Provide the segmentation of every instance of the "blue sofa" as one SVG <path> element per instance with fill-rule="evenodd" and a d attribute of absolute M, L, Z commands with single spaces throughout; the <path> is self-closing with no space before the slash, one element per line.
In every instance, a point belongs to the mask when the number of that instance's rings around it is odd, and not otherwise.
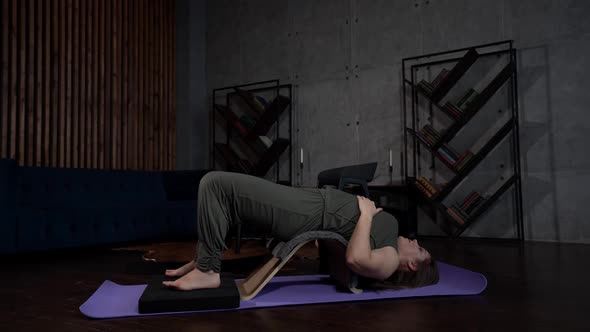
<path fill-rule="evenodd" d="M 200 178 L 209 171 L 171 172 L 122 171 L 103 170 L 20 167 L 12 160 L 0 159 L 0 254 L 43 251 L 54 249 L 113 245 L 134 242 L 196 238 L 197 213 L 196 198 Z"/>

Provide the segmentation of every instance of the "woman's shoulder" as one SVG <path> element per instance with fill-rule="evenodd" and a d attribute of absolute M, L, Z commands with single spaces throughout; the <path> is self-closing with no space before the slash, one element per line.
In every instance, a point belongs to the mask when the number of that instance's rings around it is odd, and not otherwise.
<path fill-rule="evenodd" d="M 394 247 L 390 246 L 385 246 L 380 248 L 374 249 L 371 254 L 380 256 L 379 260 L 383 262 L 381 269 L 382 270 L 380 274 L 383 276 L 382 281 L 388 277 L 395 272 L 398 268 L 400 263 L 399 256 L 397 251 Z"/>

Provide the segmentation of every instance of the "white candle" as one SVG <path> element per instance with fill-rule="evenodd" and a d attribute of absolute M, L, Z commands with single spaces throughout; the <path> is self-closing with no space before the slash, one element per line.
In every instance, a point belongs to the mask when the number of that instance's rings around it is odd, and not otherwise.
<path fill-rule="evenodd" d="M 389 167 L 392 167 L 392 151 L 390 148 L 389 153 Z"/>
<path fill-rule="evenodd" d="M 300 152 L 300 163 L 302 167 L 303 165 L 303 150 L 301 147 Z"/>

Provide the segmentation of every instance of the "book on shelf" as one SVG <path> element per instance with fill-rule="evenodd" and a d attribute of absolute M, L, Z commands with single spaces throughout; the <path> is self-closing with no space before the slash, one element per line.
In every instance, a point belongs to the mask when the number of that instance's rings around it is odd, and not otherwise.
<path fill-rule="evenodd" d="M 451 117 L 457 120 L 459 120 L 463 118 L 463 112 L 451 102 L 447 101 L 443 107 L 442 108 L 443 112 L 444 112 Z"/>
<path fill-rule="evenodd" d="M 445 79 L 449 72 L 446 68 L 443 68 L 432 82 L 431 86 L 432 85 L 435 88 Z"/>
<path fill-rule="evenodd" d="M 418 83 L 417 87 L 421 90 L 428 96 L 430 96 L 440 83 L 445 79 L 449 72 L 448 70 L 443 68 L 431 83 L 423 79 Z"/>
<path fill-rule="evenodd" d="M 425 143 L 425 145 L 429 146 L 429 147 L 433 145 L 434 144 L 434 140 L 430 137 L 426 135 L 421 131 L 417 131 L 419 132 L 415 132 L 416 136 Z"/>
<path fill-rule="evenodd" d="M 465 223 L 465 221 L 455 210 L 451 208 L 453 207 L 448 207 L 447 210 L 448 215 L 449 215 L 458 223 L 462 225 L 466 224 Z"/>
<path fill-rule="evenodd" d="M 462 104 L 466 102 L 465 101 L 476 91 L 474 89 L 470 88 L 455 104 L 458 108 L 461 108 Z"/>
<path fill-rule="evenodd" d="M 249 132 L 248 128 L 246 126 L 230 108 L 226 106 L 217 104 L 216 103 L 215 108 L 222 116 L 225 120 L 230 122 L 233 127 L 238 130 L 239 134 L 243 136 L 247 136 Z"/>
<path fill-rule="evenodd" d="M 265 110 L 267 109 L 269 104 L 267 100 L 263 97 L 258 95 L 255 95 L 254 98 L 255 103 L 257 104 L 259 108 Z"/>
<path fill-rule="evenodd" d="M 437 151 L 437 152 L 447 163 L 451 165 L 451 166 L 455 164 L 457 159 L 456 158 L 453 154 L 454 153 L 450 152 L 443 144 Z"/>
<path fill-rule="evenodd" d="M 441 138 L 441 134 L 430 125 L 428 124 L 424 126 L 421 131 L 426 134 L 427 134 L 432 137 L 435 142 L 440 140 Z"/>
<path fill-rule="evenodd" d="M 455 84 L 475 62 L 479 55 L 477 51 L 473 48 L 470 48 L 464 55 L 453 67 L 446 76 L 444 80 L 439 84 L 431 96 L 434 102 L 440 103 L 442 99 L 446 96 L 448 92 Z"/>
<path fill-rule="evenodd" d="M 469 218 L 469 216 L 467 212 L 461 208 L 460 209 L 459 205 L 456 203 L 451 206 L 451 209 L 457 214 L 464 220 L 468 220 Z"/>
<path fill-rule="evenodd" d="M 456 102 L 456 104 L 455 105 L 462 114 L 465 111 L 469 105 L 479 94 L 475 89 L 471 88 Z"/>
<path fill-rule="evenodd" d="M 264 113 L 265 109 L 261 102 L 253 95 L 250 91 L 238 88 L 235 89 L 238 95 L 244 100 L 247 105 L 245 108 L 248 113 L 257 118 L 260 114 Z"/>
<path fill-rule="evenodd" d="M 464 210 L 475 198 L 480 196 L 478 192 L 474 191 L 473 191 L 466 197 L 461 205 L 461 206 Z"/>
<path fill-rule="evenodd" d="M 448 166 L 452 168 L 453 162 L 453 161 L 448 158 L 443 152 L 442 154 L 440 148 L 436 153 Z"/>
<path fill-rule="evenodd" d="M 423 193 L 426 197 L 431 198 L 434 196 L 424 185 L 417 181 L 415 183 L 416 188 Z"/>
<path fill-rule="evenodd" d="M 473 213 L 474 210 L 479 206 L 480 206 L 483 201 L 485 201 L 485 199 L 481 196 L 477 196 L 475 199 L 470 202 L 464 210 L 469 214 Z"/>
<path fill-rule="evenodd" d="M 424 141 L 429 145 L 433 145 L 437 140 L 435 136 L 430 133 L 424 130 L 424 128 L 423 128 L 419 131 L 415 133 Z"/>
<path fill-rule="evenodd" d="M 415 184 L 417 188 L 421 191 L 429 198 L 431 198 L 438 194 L 439 190 L 439 189 L 426 178 L 424 176 L 420 176 L 415 180 Z"/>
<path fill-rule="evenodd" d="M 271 139 L 266 136 L 259 136 L 259 140 L 267 147 L 265 148 L 269 148 L 271 147 L 273 143 Z"/>
<path fill-rule="evenodd" d="M 454 167 L 459 171 L 462 171 L 469 162 L 473 157 L 474 156 L 472 152 L 468 150 L 467 152 L 462 155 L 456 163 Z"/>
<path fill-rule="evenodd" d="M 423 80 L 419 82 L 417 86 L 419 90 L 420 90 L 425 94 L 429 97 L 432 93 L 434 88 L 433 87 L 430 83 L 424 80 Z"/>

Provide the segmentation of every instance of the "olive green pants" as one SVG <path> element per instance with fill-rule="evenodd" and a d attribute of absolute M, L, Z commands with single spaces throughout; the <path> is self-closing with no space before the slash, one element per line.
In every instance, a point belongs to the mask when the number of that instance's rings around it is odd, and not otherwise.
<path fill-rule="evenodd" d="M 324 210 L 324 198 L 319 189 L 311 188 L 297 188 L 281 185 L 256 177 L 237 173 L 219 172 L 209 172 L 201 180 L 198 191 L 198 227 L 197 268 L 201 271 L 209 271 L 220 272 L 222 251 L 226 249 L 225 239 L 230 228 L 238 223 L 246 224 L 262 234 L 268 234 L 275 238 L 286 241 L 301 233 L 321 229 Z"/>

